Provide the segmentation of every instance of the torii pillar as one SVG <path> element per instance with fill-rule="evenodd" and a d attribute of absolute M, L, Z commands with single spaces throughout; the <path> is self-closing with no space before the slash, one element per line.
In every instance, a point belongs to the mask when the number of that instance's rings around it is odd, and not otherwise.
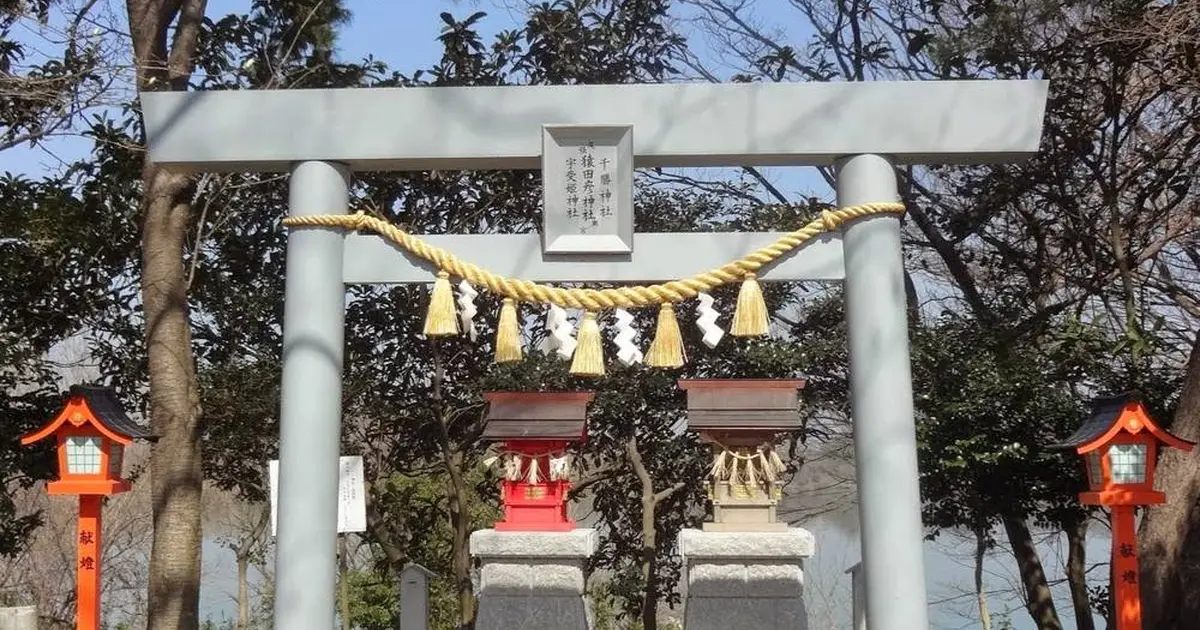
<path fill-rule="evenodd" d="M 544 126 L 624 126 L 632 130 L 632 154 L 638 167 L 834 165 L 839 205 L 897 201 L 896 165 L 998 163 L 1030 157 L 1039 145 L 1048 87 L 1045 81 L 910 82 L 470 87 L 145 93 L 141 98 L 151 161 L 168 168 L 197 172 L 291 172 L 290 215 L 335 214 L 348 209 L 348 178 L 354 170 L 530 169 L 540 167 Z M 793 252 L 760 273 L 760 280 L 845 281 L 867 614 L 874 630 L 921 630 L 928 627 L 920 504 L 899 217 L 884 215 L 860 219 Z M 336 518 L 345 283 L 429 283 L 430 270 L 373 235 L 354 235 L 335 228 L 306 227 L 289 230 L 284 332 L 275 618 L 276 630 L 326 630 L 334 618 Z M 609 253 L 597 256 L 546 252 L 538 235 L 449 235 L 425 239 L 495 272 L 537 281 L 651 282 L 682 277 L 723 264 L 775 239 L 779 234 L 638 234 L 618 239 Z"/>

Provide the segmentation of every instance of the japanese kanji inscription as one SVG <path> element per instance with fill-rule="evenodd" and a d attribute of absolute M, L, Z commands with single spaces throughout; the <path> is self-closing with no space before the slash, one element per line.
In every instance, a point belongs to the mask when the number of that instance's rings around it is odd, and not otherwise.
<path fill-rule="evenodd" d="M 547 254 L 626 254 L 632 251 L 633 229 L 632 182 L 633 162 L 632 126 L 627 125 L 570 126 L 545 125 L 543 129 L 543 183 L 544 191 L 543 248 Z"/>

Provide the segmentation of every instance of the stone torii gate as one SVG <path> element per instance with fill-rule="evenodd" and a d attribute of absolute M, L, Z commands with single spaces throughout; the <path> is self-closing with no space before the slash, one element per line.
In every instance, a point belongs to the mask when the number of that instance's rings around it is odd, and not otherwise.
<path fill-rule="evenodd" d="M 834 165 L 838 206 L 898 201 L 894 166 L 912 164 L 975 164 L 1013 161 L 1033 155 L 1039 145 L 1048 85 L 1043 81 L 963 81 L 716 85 L 708 84 L 360 89 L 146 93 L 141 96 L 151 160 L 164 167 L 190 172 L 290 172 L 290 216 L 348 213 L 349 178 L 354 170 L 538 169 L 543 155 L 543 126 L 613 126 L 631 129 L 631 154 L 637 167 Z M 852 402 L 867 615 L 874 630 L 920 630 L 928 627 L 917 464 L 899 216 L 880 214 L 859 219 L 795 251 L 760 272 L 761 280 L 843 280 L 849 333 Z M 334 617 L 336 519 L 346 283 L 430 283 L 430 267 L 373 235 L 349 234 L 338 228 L 304 227 L 289 231 L 284 323 L 275 630 L 327 630 Z M 424 239 L 501 274 L 544 282 L 581 281 L 635 282 L 674 279 L 719 266 L 777 238 L 779 234 L 635 234 L 615 225 L 616 241 L 581 246 L 568 243 L 549 253 L 538 235 L 443 235 Z"/>

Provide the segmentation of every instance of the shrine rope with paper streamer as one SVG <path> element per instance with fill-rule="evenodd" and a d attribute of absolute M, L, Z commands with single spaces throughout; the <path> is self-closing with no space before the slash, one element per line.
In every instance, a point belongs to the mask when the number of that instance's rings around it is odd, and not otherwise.
<path fill-rule="evenodd" d="M 674 314 L 674 304 L 699 297 L 702 309 L 697 324 L 703 332 L 706 345 L 715 346 L 721 335 L 708 291 L 723 285 L 742 282 L 729 332 L 741 338 L 767 335 L 769 318 L 756 272 L 802 244 L 849 221 L 871 215 L 904 213 L 904 205 L 897 202 L 874 202 L 823 211 L 818 218 L 739 259 L 687 278 L 651 285 L 624 286 L 600 289 L 558 287 L 499 275 L 461 259 L 384 220 L 364 214 L 294 216 L 282 220 L 287 227 L 321 227 L 376 232 L 413 255 L 432 264 L 437 270 L 423 332 L 429 337 L 458 335 L 461 327 L 471 334 L 475 312 L 473 303 L 477 286 L 503 298 L 496 336 L 495 360 L 499 363 L 521 360 L 522 356 L 517 303 L 531 303 L 549 307 L 547 327 L 551 332 L 549 349 L 572 358 L 572 374 L 601 377 L 606 373 L 598 317 L 602 311 L 659 306 L 656 332 L 644 356 L 645 363 L 653 367 L 675 368 L 686 362 L 679 325 Z M 632 344 L 628 318 L 619 316 L 617 339 L 623 364 L 643 360 L 643 356 Z M 572 339 L 562 308 L 583 310 L 577 339 Z M 458 304 L 463 310 L 457 310 L 450 277 L 460 278 Z"/>
<path fill-rule="evenodd" d="M 787 470 L 785 465 L 770 443 L 753 449 L 746 447 L 732 448 L 716 443 L 714 450 L 713 462 L 709 470 L 710 482 L 727 482 L 734 486 L 774 488 L 779 485 L 781 475 Z"/>

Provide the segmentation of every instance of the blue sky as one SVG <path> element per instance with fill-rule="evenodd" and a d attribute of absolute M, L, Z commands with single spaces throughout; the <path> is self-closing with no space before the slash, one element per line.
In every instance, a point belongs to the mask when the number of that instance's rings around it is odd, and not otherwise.
<path fill-rule="evenodd" d="M 480 27 L 486 39 L 499 30 L 515 27 L 521 20 L 520 12 L 505 5 L 515 6 L 522 0 L 348 0 L 354 18 L 339 37 L 339 56 L 345 60 L 354 60 L 370 54 L 394 68 L 408 70 L 432 64 L 440 57 L 440 46 L 436 39 L 443 25 L 437 14 L 448 10 L 460 19 L 479 9 L 489 14 Z M 818 536 L 817 557 L 809 566 L 810 572 L 820 572 L 820 581 L 834 581 L 840 593 L 849 594 L 849 578 L 840 573 L 858 559 L 857 538 L 838 524 L 812 524 Z M 35 177 L 54 167 L 59 160 L 85 156 L 90 147 L 82 140 L 62 139 L 49 143 L 49 151 L 22 147 L 0 153 L 0 172 L 10 171 Z M 927 547 L 927 571 L 932 601 L 944 598 L 950 583 L 968 589 L 971 571 L 957 555 L 931 545 Z M 810 169 L 773 170 L 769 176 L 794 198 L 810 194 L 828 199 L 829 191 Z M 227 570 L 209 569 L 204 606 L 214 616 L 231 612 Z M 791 25 L 793 41 L 805 34 L 796 30 L 802 22 L 785 0 L 761 0 L 755 8 L 762 23 Z M 989 562 L 989 586 L 1000 589 L 1011 582 L 1016 569 L 1010 559 L 1002 557 Z M 976 627 L 978 623 L 950 612 L 950 605 L 937 606 L 932 616 L 936 628 Z M 215 19 L 230 12 L 246 11 L 249 1 L 215 0 L 209 2 L 209 16 Z M 1089 548 L 1092 560 L 1102 559 L 1107 552 L 1107 540 L 1101 535 L 1093 537 Z M 690 12 L 678 12 L 682 30 L 700 39 L 701 34 L 689 25 Z M 222 562 L 220 550 L 214 545 L 205 545 L 206 564 Z M 992 598 L 994 610 L 1013 607 L 1017 602 L 997 595 Z M 1012 616 L 1018 630 L 1032 627 L 1027 615 L 1019 611 Z M 1057 599 L 1060 614 L 1069 618 L 1069 599 L 1060 591 Z M 720 65 L 717 57 L 697 45 L 702 60 L 716 67 Z M 1045 557 L 1050 574 L 1061 574 L 1057 558 Z M 1052 540 L 1042 548 L 1047 552 L 1061 545 Z M 957 610 L 970 610 L 969 606 L 956 605 Z"/>
<path fill-rule="evenodd" d="M 524 20 L 519 7 L 529 0 L 347 0 L 347 6 L 353 14 L 352 20 L 339 35 L 338 56 L 345 61 L 358 60 L 370 54 L 395 69 L 407 71 L 433 64 L 440 58 L 441 48 L 437 38 L 444 26 L 438 14 L 446 10 L 461 20 L 477 10 L 489 14 L 478 26 L 485 42 L 499 31 L 520 26 Z M 55 169 L 64 162 L 84 156 L 90 149 L 90 143 L 79 139 L 67 137 L 56 139 L 39 148 L 19 147 L 0 153 L 0 170 L 36 176 Z M 812 168 L 798 169 L 765 169 L 766 176 L 789 197 L 799 199 L 810 195 L 829 199 L 832 193 Z M 696 48 L 705 64 L 720 71 L 722 64 L 717 55 L 705 54 L 704 35 L 693 22 L 697 11 L 685 6 L 676 11 L 676 27 L 700 43 Z M 754 10 L 764 23 L 798 24 L 794 14 L 782 0 L 770 0 Z M 208 16 L 215 20 L 227 14 L 247 11 L 249 0 L 211 0 L 208 4 Z M 793 28 L 779 30 L 793 40 L 807 34 Z M 692 170 L 688 174 L 703 175 L 704 171 Z"/>

